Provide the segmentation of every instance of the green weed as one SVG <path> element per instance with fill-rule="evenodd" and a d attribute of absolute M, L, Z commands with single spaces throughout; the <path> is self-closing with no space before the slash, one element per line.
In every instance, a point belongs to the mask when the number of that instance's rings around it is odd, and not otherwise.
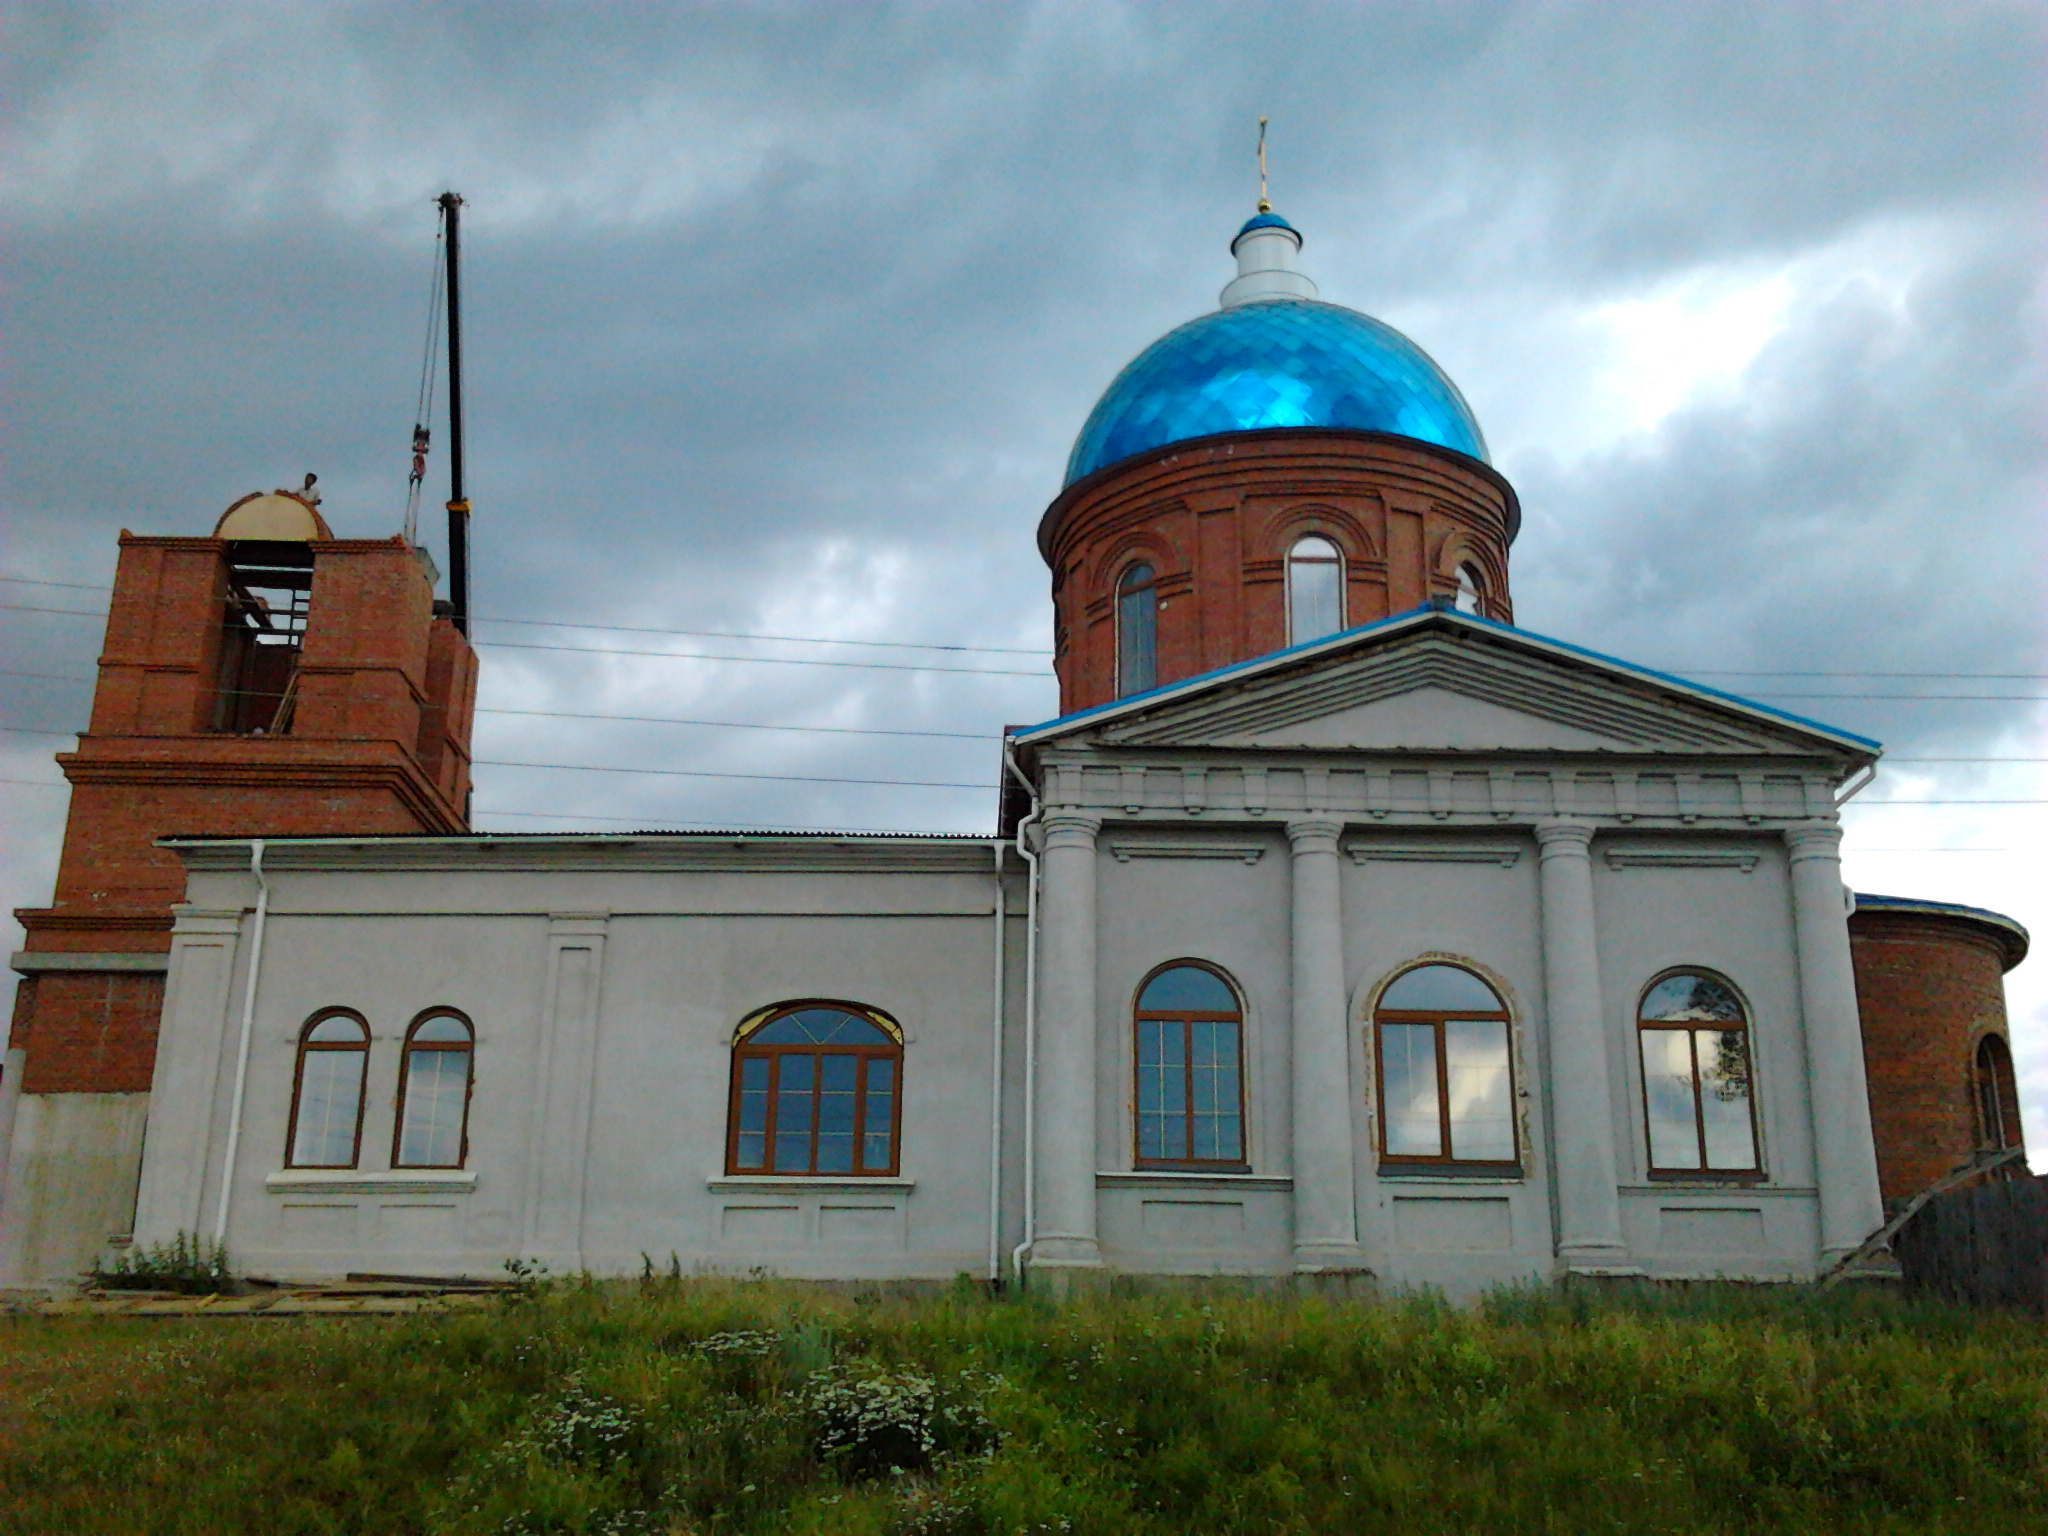
<path fill-rule="evenodd" d="M 1059 1306 L 956 1287 L 922 1301 L 655 1273 L 618 1285 L 554 1281 L 490 1307 L 389 1319 L 226 1321 L 10 1319 L 0 1324 L 0 1532 L 207 1535 L 420 1532 L 504 1536 L 777 1532 L 933 1536 L 1332 1532 L 1989 1533 L 2048 1527 L 2048 1344 L 2032 1321 L 1910 1305 L 1890 1297 L 1722 1287 L 1595 1297 L 1510 1292 L 1463 1311 L 1423 1297 L 1375 1305 L 1229 1296 L 1100 1297 Z"/>

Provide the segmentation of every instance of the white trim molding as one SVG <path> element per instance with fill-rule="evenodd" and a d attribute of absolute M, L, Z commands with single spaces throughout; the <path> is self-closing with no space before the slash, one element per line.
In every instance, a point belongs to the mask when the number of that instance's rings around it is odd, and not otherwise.
<path fill-rule="evenodd" d="M 265 1187 L 271 1194 L 359 1194 L 366 1195 L 468 1193 L 474 1190 L 478 1175 L 472 1170 L 407 1169 L 386 1171 L 297 1169 L 272 1172 L 265 1177 Z"/>

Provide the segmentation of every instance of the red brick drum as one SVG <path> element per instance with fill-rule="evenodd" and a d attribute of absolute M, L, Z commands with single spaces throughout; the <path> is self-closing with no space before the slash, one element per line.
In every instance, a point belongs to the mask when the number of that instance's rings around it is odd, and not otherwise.
<path fill-rule="evenodd" d="M 1892 897 L 1860 895 L 1849 922 L 1882 1195 L 1888 1202 L 1906 1199 L 1984 1151 L 2022 1145 L 2002 979 L 2028 952 L 2026 931 L 2009 919 L 1981 909 Z"/>

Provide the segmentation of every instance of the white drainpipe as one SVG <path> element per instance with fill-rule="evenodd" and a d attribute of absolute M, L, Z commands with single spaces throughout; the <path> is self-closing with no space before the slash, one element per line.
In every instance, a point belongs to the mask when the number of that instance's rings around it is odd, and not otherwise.
<path fill-rule="evenodd" d="M 257 838 L 251 842 L 251 872 L 257 883 L 259 892 L 254 917 L 234 1081 L 213 1238 L 216 1246 L 224 1244 L 227 1230 L 232 1183 L 242 1125 L 248 1060 L 251 1046 L 259 973 L 263 951 L 270 887 L 262 867 L 265 842 Z"/>
<path fill-rule="evenodd" d="M 993 1023 L 991 1086 L 991 1116 L 990 1197 L 987 1277 L 992 1287 L 1001 1280 L 1001 1168 L 1005 1051 L 1005 976 L 1006 910 L 1003 870 L 1006 842 L 1000 838 L 993 840 L 994 898 Z"/>
<path fill-rule="evenodd" d="M 1025 1005 L 1025 1073 L 1023 1119 L 1023 1212 L 1022 1239 L 1011 1254 L 1012 1281 L 1021 1288 L 1024 1257 L 1035 1237 L 1035 1109 L 1037 1029 L 1036 988 L 1039 930 L 1039 861 L 1030 846 L 1028 834 L 1040 815 L 1037 791 L 1017 767 L 1009 743 L 1005 744 L 1004 765 L 1031 797 L 1031 810 L 1018 824 L 1015 847 L 1028 864 Z"/>

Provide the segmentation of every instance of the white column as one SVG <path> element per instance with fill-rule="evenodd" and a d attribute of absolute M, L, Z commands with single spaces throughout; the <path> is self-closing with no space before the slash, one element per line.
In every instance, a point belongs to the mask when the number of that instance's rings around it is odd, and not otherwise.
<path fill-rule="evenodd" d="M 1829 824 L 1788 829 L 1784 834 L 1790 858 L 1794 935 L 1799 974 L 1820 1211 L 1822 1265 L 1851 1251 L 1883 1223 L 1883 1214 L 1869 1113 L 1862 1034 L 1847 925 L 1847 901 L 1839 867 L 1840 826 Z"/>
<path fill-rule="evenodd" d="M 1338 839 L 1343 827 L 1336 821 L 1298 820 L 1286 824 L 1292 850 L 1292 1073 L 1294 1266 L 1297 1273 L 1349 1271 L 1365 1267 L 1357 1236 L 1354 1178 L 1354 1144 L 1347 1007 L 1344 980 Z"/>
<path fill-rule="evenodd" d="M 1627 1252 L 1621 1236 L 1608 1053 L 1599 967 L 1590 853 L 1591 825 L 1554 820 L 1535 827 L 1540 850 L 1542 943 L 1544 956 L 1552 1142 L 1555 1147 L 1558 1256 L 1568 1270 L 1610 1271 L 1627 1267 Z"/>
<path fill-rule="evenodd" d="M 1041 871 L 1035 1155 L 1035 1230 L 1029 1261 L 1033 1270 L 1100 1268 L 1096 1213 L 1097 937 L 1097 817 L 1056 811 L 1045 816 Z"/>

